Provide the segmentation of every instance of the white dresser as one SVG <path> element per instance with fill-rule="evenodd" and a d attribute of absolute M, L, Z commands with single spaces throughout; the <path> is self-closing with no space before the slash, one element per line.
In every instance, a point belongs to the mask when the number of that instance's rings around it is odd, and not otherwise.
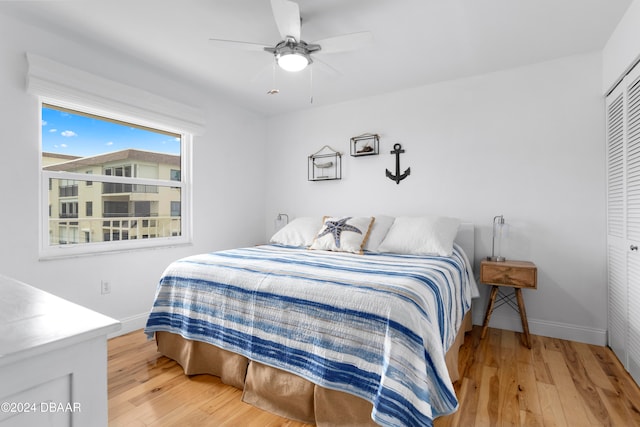
<path fill-rule="evenodd" d="M 28 285 L 0 275 L 0 426 L 38 427 L 59 426 L 107 426 L 107 334 L 121 329 L 118 321 Z"/>

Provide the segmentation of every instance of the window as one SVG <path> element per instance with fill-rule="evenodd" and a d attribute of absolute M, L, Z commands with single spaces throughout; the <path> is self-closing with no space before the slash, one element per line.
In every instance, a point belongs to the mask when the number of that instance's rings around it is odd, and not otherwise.
<path fill-rule="evenodd" d="M 60 203 L 60 218 L 78 218 L 78 202 L 76 201 L 70 202 L 66 201 Z"/>
<path fill-rule="evenodd" d="M 43 256 L 69 255 L 182 243 L 190 241 L 184 209 L 188 188 L 184 178 L 188 175 L 185 169 L 191 139 L 189 134 L 141 124 L 107 113 L 88 112 L 76 106 L 69 108 L 62 103 L 47 102 L 42 104 L 41 130 L 42 176 L 42 237 L 41 252 Z"/>
<path fill-rule="evenodd" d="M 179 201 L 171 201 L 171 216 L 173 217 L 180 216 L 181 214 L 181 205 Z"/>

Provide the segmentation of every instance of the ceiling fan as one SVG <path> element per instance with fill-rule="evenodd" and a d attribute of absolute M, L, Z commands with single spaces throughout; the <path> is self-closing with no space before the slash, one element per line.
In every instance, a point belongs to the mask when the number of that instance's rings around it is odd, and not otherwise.
<path fill-rule="evenodd" d="M 301 39 L 301 20 L 298 3 L 288 0 L 271 0 L 271 5 L 274 18 L 282 40 L 274 46 L 258 43 L 210 38 L 211 41 L 223 47 L 232 47 L 247 50 L 254 50 L 265 51 L 273 55 L 278 65 L 284 70 L 294 72 L 302 70 L 313 62 L 312 54 L 323 53 L 333 53 L 354 50 L 363 46 L 369 42 L 372 37 L 369 31 L 358 32 L 331 37 L 308 43 Z"/>

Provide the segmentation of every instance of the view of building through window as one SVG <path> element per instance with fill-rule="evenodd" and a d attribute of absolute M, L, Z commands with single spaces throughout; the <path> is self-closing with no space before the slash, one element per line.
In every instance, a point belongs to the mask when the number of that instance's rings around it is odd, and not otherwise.
<path fill-rule="evenodd" d="M 182 235 L 181 135 L 44 104 L 42 108 L 42 165 L 44 177 L 48 179 L 48 222 L 49 246 L 57 245 L 134 240 L 178 236 Z"/>

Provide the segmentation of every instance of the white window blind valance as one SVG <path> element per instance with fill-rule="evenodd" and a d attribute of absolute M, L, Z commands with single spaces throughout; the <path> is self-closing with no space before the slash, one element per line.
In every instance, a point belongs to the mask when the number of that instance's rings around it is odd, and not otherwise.
<path fill-rule="evenodd" d="M 165 98 L 138 88 L 121 83 L 78 69 L 32 53 L 27 53 L 28 66 L 27 81 L 27 91 L 34 95 L 64 102 L 69 106 L 78 105 L 84 111 L 98 114 L 108 112 L 124 115 L 116 118 L 136 118 L 139 123 L 166 130 L 184 132 L 199 135 L 204 133 L 205 125 L 204 114 L 200 109 Z M 96 111 L 87 111 L 92 108 Z"/>

